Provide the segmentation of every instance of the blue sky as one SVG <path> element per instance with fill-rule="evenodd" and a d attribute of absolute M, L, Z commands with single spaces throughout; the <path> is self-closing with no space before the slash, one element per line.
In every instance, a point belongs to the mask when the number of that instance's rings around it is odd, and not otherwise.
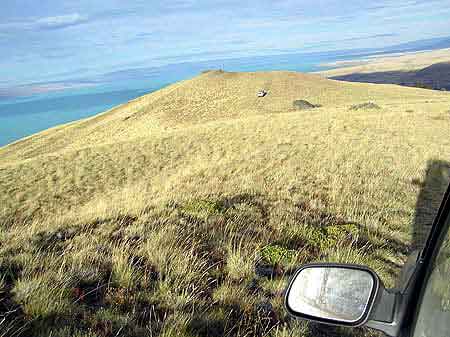
<path fill-rule="evenodd" d="M 2 0 L 0 12 L 0 87 L 11 87 L 28 83 L 60 81 L 70 78 L 96 76 L 100 74 L 132 68 L 159 66 L 179 62 L 295 52 L 305 52 L 355 48 L 378 47 L 416 40 L 450 35 L 450 0 L 381 0 L 377 1 L 361 0 L 259 0 L 255 1 L 217 0 L 186 0 L 164 1 L 140 0 L 77 0 Z M 43 84 L 38 90 L 46 91 L 57 90 L 59 86 L 89 86 L 89 83 L 55 84 Z"/>

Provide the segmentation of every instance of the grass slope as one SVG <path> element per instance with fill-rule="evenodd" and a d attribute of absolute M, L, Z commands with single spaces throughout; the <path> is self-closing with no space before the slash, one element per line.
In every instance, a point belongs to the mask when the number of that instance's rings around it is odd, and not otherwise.
<path fill-rule="evenodd" d="M 397 72 L 401 71 L 410 72 L 419 70 L 430 66 L 434 64 L 448 62 L 450 61 L 450 48 L 442 49 L 416 52 L 382 55 L 359 60 L 339 61 L 323 65 L 334 68 L 329 70 L 318 72 L 327 77 L 332 77 L 352 74 L 357 73 L 392 72 Z"/>
<path fill-rule="evenodd" d="M 450 62 L 444 62 L 440 63 L 437 63 L 422 69 L 413 71 L 392 71 L 384 72 L 362 73 L 355 73 L 333 77 L 333 79 L 354 82 L 382 83 L 399 84 L 407 86 L 413 86 L 438 90 L 450 90 Z"/>
<path fill-rule="evenodd" d="M 388 285 L 393 285 L 408 251 L 420 245 L 448 177 L 450 94 L 397 86 L 339 82 L 312 75 L 286 72 L 236 73 L 212 71 L 137 99 L 95 117 L 50 129 L 0 149 L 0 315 L 0 336 L 318 336 L 322 335 L 371 336 L 374 332 L 333 329 L 291 320 L 282 309 L 282 290 L 297 264 L 321 260 L 369 264 Z M 301 111 L 294 108 L 294 100 L 305 100 L 321 107 Z M 367 102 L 375 102 L 381 109 L 351 109 Z M 257 99 L 256 92 L 263 87 L 269 94 Z"/>

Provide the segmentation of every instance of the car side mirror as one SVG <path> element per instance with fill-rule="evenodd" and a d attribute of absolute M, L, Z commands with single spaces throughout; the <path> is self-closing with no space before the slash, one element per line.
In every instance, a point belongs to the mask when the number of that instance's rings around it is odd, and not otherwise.
<path fill-rule="evenodd" d="M 355 265 L 331 264 L 309 264 L 300 268 L 293 276 L 286 291 L 285 304 L 287 311 L 293 316 L 328 324 L 351 326 L 355 327 L 365 324 L 368 320 L 380 289 L 380 281 L 377 275 L 366 267 Z"/>

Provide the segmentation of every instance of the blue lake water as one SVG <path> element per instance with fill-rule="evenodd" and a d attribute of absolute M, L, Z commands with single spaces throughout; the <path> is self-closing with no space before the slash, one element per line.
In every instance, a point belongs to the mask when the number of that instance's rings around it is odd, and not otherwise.
<path fill-rule="evenodd" d="M 124 90 L 111 92 L 84 94 L 56 97 L 50 97 L 31 100 L 13 103 L 6 103 L 0 104 L 0 146 L 7 144 L 23 137 L 37 132 L 61 124 L 91 116 L 146 93 L 142 90 Z"/>
<path fill-rule="evenodd" d="M 93 80 L 97 85 L 91 88 L 67 90 L 62 92 L 47 94 L 42 94 L 24 98 L 12 97 L 4 98 L 0 97 L 0 147 L 24 137 L 57 125 L 92 116 L 147 93 L 152 92 L 177 81 L 190 78 L 207 69 L 223 69 L 227 71 L 255 71 L 284 70 L 310 72 L 325 69 L 320 65 L 329 62 L 362 58 L 388 52 L 410 51 L 412 49 L 408 46 L 403 48 L 391 48 L 387 50 L 360 50 L 292 54 L 240 58 L 189 63 L 174 64 L 156 68 L 140 68 L 115 72 L 99 76 Z"/>

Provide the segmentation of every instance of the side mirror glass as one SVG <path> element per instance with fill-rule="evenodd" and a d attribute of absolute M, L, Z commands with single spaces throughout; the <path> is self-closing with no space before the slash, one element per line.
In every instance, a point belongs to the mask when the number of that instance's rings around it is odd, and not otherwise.
<path fill-rule="evenodd" d="M 379 280 L 375 273 L 366 267 L 350 265 L 327 264 L 305 265 L 298 270 L 292 279 L 287 290 L 285 302 L 288 312 L 295 316 L 324 323 L 354 326 L 362 325 L 367 321 L 379 287 Z"/>

